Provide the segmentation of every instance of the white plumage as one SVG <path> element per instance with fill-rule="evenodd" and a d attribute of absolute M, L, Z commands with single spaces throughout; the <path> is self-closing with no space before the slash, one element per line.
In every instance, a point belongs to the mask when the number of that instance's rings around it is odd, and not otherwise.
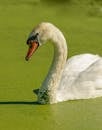
<path fill-rule="evenodd" d="M 84 99 L 93 98 L 102 96 L 102 58 L 97 55 L 87 54 L 83 54 L 75 56 L 74 56 L 68 60 L 63 71 L 61 79 L 59 86 L 57 90 L 57 100 L 59 101 L 63 101 L 67 99 L 67 100 Z"/>
<path fill-rule="evenodd" d="M 38 97 L 38 102 L 42 104 L 49 103 L 51 103 L 50 104 L 68 100 L 83 99 L 93 98 L 102 96 L 102 57 L 98 56 L 99 55 L 87 54 L 83 54 L 74 56 L 66 61 L 67 57 L 67 46 L 66 41 L 61 31 L 56 27 L 50 23 L 46 23 L 46 22 L 38 25 L 31 33 L 29 37 L 36 34 L 37 33 L 39 34 L 39 38 L 40 46 L 48 40 L 52 41 L 52 42 L 54 45 L 54 56 L 52 64 L 47 76 L 41 86 L 39 90 Z"/>

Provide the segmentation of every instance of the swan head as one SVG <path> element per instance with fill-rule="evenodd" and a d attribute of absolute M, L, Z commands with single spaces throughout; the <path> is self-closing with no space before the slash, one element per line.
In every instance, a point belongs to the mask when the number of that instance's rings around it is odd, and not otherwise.
<path fill-rule="evenodd" d="M 37 49 L 38 47 L 42 45 L 48 40 L 53 39 L 51 38 L 52 32 L 52 27 L 53 25 L 49 23 L 42 23 L 38 25 L 32 30 L 32 31 L 29 36 L 27 40 L 27 44 L 29 47 L 28 52 L 25 59 L 28 61 L 33 54 Z"/>
<path fill-rule="evenodd" d="M 62 33 L 57 27 L 50 23 L 47 22 L 43 22 L 41 23 L 34 28 L 30 34 L 27 40 L 27 44 L 29 47 L 29 49 L 25 59 L 27 60 L 31 59 L 30 58 L 37 48 L 45 43 L 50 40 L 51 41 L 57 45 L 57 43 L 65 43 L 66 45 L 66 41 Z"/>

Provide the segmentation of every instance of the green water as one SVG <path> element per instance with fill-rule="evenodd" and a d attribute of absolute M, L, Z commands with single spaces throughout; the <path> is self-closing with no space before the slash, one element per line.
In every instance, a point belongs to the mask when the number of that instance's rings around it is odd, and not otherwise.
<path fill-rule="evenodd" d="M 52 60 L 53 52 L 53 48 L 51 44 L 47 44 L 39 48 L 35 54 L 32 58 L 30 62 L 26 62 L 24 59 L 26 52 L 28 48 L 26 45 L 26 40 L 29 33 L 35 25 L 43 21 L 51 22 L 56 25 L 61 29 L 65 36 L 68 42 L 69 50 L 69 57 L 78 54 L 91 52 L 89 53 L 100 54 L 102 57 L 102 15 L 100 11 L 101 4 L 89 5 L 84 4 L 80 5 L 76 4 L 69 4 L 69 2 L 61 4 L 54 2 L 43 2 L 31 0 L 12 0 L 8 1 L 0 0 L 0 61 L 1 59 L 0 66 L 0 129 L 3 130 L 66 130 L 102 130 L 102 98 L 98 98 L 89 100 L 81 100 L 65 102 L 51 105 L 39 105 L 35 103 L 36 99 L 36 95 L 34 95 L 33 90 L 39 87 L 46 75 Z"/>
<path fill-rule="evenodd" d="M 4 130 L 9 130 L 7 129 L 14 130 L 12 129 L 23 130 L 35 130 L 33 129 L 40 130 L 44 130 L 42 129 L 48 130 L 46 129 L 53 130 L 68 130 L 66 129 L 75 130 L 101 130 L 102 128 L 102 105 L 101 106 L 102 99 L 100 98 L 96 100 L 80 101 L 66 102 L 54 105 L 44 105 L 22 104 L 18 103 L 17 105 L 16 103 L 2 104 L 0 106 L 0 128 Z"/>

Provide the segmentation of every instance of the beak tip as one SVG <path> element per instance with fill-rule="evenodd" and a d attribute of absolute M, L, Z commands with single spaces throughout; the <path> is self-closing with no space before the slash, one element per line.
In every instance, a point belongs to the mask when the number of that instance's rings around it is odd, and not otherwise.
<path fill-rule="evenodd" d="M 31 45 L 29 47 L 28 52 L 25 58 L 26 61 L 28 61 L 36 50 L 38 48 L 39 44 L 35 42 L 31 43 Z"/>
<path fill-rule="evenodd" d="M 27 57 L 25 57 L 25 60 L 28 61 L 30 59 Z"/>

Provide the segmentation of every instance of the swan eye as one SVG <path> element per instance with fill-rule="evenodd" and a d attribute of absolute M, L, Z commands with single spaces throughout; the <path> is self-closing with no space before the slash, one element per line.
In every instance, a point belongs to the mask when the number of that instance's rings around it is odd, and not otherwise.
<path fill-rule="evenodd" d="M 27 43 L 30 47 L 31 45 L 31 43 L 35 42 L 39 44 L 38 35 L 38 33 L 36 33 L 36 34 L 32 36 L 27 39 Z"/>

